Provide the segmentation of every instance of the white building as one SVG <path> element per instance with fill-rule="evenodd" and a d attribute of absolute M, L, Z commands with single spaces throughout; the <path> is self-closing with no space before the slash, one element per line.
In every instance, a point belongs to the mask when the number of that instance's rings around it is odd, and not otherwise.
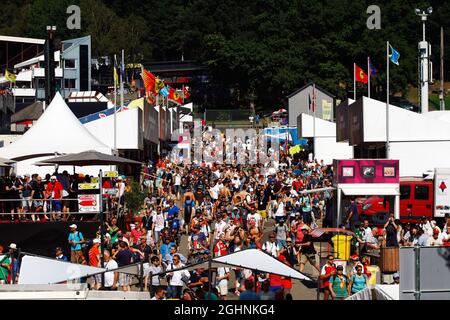
<path fill-rule="evenodd" d="M 449 111 L 439 111 L 420 114 L 391 105 L 389 105 L 389 132 L 390 150 L 389 159 L 400 159 L 400 177 L 421 176 L 427 171 L 439 167 L 450 167 L 450 118 Z M 354 149 L 354 156 L 359 159 L 376 158 L 386 158 L 386 103 L 365 97 L 363 97 L 351 104 L 346 108 L 337 108 L 337 117 L 338 127 L 342 129 L 337 135 L 339 142 L 348 142 Z"/>

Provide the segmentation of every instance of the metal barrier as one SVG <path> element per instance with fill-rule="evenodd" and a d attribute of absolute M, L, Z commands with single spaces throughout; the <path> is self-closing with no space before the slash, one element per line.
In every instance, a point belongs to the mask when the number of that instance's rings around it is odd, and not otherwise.
<path fill-rule="evenodd" d="M 96 215 L 100 214 L 100 211 L 71 211 L 67 212 L 62 211 L 63 207 L 61 204 L 61 211 L 53 211 L 52 204 L 53 206 L 53 201 L 59 201 L 63 202 L 66 201 L 71 202 L 71 206 L 76 201 L 77 207 L 79 199 L 77 198 L 47 199 L 28 199 L 24 198 L 8 199 L 0 198 L 0 220 L 2 216 L 6 216 L 10 217 L 15 216 L 35 216 L 50 215 L 50 222 L 52 220 L 51 215 Z M 110 198 L 107 197 L 103 197 L 104 212 L 108 214 L 119 211 L 119 207 L 114 203 L 111 205 L 110 201 L 104 201 Z M 6 202 L 12 202 L 14 206 L 13 208 L 14 212 L 5 212 L 4 207 Z M 41 202 L 44 210 L 40 211 L 35 211 L 34 202 Z M 22 212 L 17 212 L 16 208 L 27 208 Z M 18 205 L 14 205 L 15 202 Z M 41 205 L 37 206 L 41 208 Z M 11 207 L 11 204 L 8 205 Z"/>

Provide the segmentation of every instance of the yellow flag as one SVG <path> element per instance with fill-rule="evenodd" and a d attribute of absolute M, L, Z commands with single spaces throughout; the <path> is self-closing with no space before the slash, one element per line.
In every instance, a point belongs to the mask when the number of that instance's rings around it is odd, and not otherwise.
<path fill-rule="evenodd" d="M 298 145 L 291 147 L 289 150 L 289 154 L 293 155 L 300 152 L 302 149 L 300 145 Z"/>
<path fill-rule="evenodd" d="M 9 70 L 6 70 L 5 75 L 5 79 L 8 81 L 12 82 L 16 82 L 16 79 L 17 75 L 8 71 Z"/>

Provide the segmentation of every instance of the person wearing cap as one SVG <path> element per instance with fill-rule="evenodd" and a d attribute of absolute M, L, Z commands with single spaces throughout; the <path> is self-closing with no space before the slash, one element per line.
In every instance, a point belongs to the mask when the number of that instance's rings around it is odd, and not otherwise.
<path fill-rule="evenodd" d="M 363 273 L 363 266 L 361 265 L 357 265 L 355 266 L 356 272 L 349 279 L 348 294 L 351 295 L 355 294 L 363 290 L 367 287 L 369 286 L 369 280 L 366 274 Z"/>
<path fill-rule="evenodd" d="M 284 255 L 291 266 L 295 266 L 297 264 L 297 260 L 296 258 L 297 256 L 295 248 L 293 244 L 292 238 L 288 237 L 286 240 L 286 243 Z"/>
<path fill-rule="evenodd" d="M 56 176 L 51 176 L 50 181 L 47 185 L 45 194 L 46 194 L 45 200 L 46 199 L 51 199 L 51 209 L 54 214 L 52 214 L 53 220 L 59 220 L 61 219 L 61 215 L 60 215 L 62 208 L 61 198 L 62 199 L 63 188 L 61 184 L 57 179 Z"/>
<path fill-rule="evenodd" d="M 100 262 L 100 250 L 101 250 L 100 246 L 100 242 L 101 242 L 99 238 L 95 238 L 94 240 L 93 238 L 93 244 L 88 253 L 89 259 L 89 266 L 96 267 L 96 268 L 101 267 Z M 94 285 L 94 289 L 97 290 L 101 287 L 101 275 L 95 275 L 94 277 L 93 275 Z"/>
<path fill-rule="evenodd" d="M 278 224 L 274 226 L 274 230 L 273 230 L 276 234 L 276 236 L 277 242 L 280 247 L 284 247 L 286 244 L 286 240 L 288 236 L 289 230 L 289 228 L 285 222 L 284 219 L 280 219 Z"/>
<path fill-rule="evenodd" d="M 399 273 L 394 273 L 393 276 L 393 280 L 394 280 L 391 284 L 391 285 L 396 284 L 396 285 L 400 284 L 400 277 Z"/>
<path fill-rule="evenodd" d="M 104 275 L 104 287 L 101 288 L 101 290 L 113 291 L 117 291 L 119 277 L 119 273 L 117 272 L 111 271 L 109 270 L 114 270 L 118 268 L 118 264 L 111 255 L 110 251 L 106 250 L 104 250 L 104 254 L 105 268 L 107 271 Z"/>
<path fill-rule="evenodd" d="M 70 243 L 71 253 L 71 260 L 69 260 L 73 263 L 80 263 L 81 260 L 83 255 L 82 246 L 85 242 L 85 240 L 82 234 L 82 233 L 77 230 L 77 224 L 73 224 L 69 226 L 71 230 L 68 239 L 69 245 Z"/>
<path fill-rule="evenodd" d="M 422 216 L 420 220 L 419 226 L 426 234 L 431 236 L 433 232 L 433 228 L 430 222 L 426 217 L 427 216 Z"/>
<path fill-rule="evenodd" d="M 441 234 L 439 229 L 438 228 L 434 228 L 433 231 L 432 236 L 428 237 L 427 241 L 426 246 L 442 246 L 443 244 L 442 238 L 441 238 L 440 234 Z"/>
<path fill-rule="evenodd" d="M 303 234 L 303 238 L 298 244 L 300 248 L 301 255 L 299 260 L 300 268 L 299 267 L 300 272 L 303 272 L 305 267 L 306 262 L 309 262 L 320 274 L 319 264 L 316 258 L 316 252 L 313 241 L 312 237 L 309 233 L 309 229 L 306 225 L 301 228 Z"/>
<path fill-rule="evenodd" d="M 55 250 L 55 259 L 58 260 L 68 262 L 69 260 L 64 254 L 62 249 L 61 247 L 57 247 Z"/>
<path fill-rule="evenodd" d="M 329 285 L 328 287 L 333 300 L 343 300 L 348 297 L 348 290 L 349 282 L 348 277 L 344 274 L 342 265 L 338 265 L 336 268 L 337 273 L 331 276 L 329 281 Z"/>
<path fill-rule="evenodd" d="M 269 241 L 266 241 L 262 246 L 262 250 L 271 255 L 277 258 L 279 256 L 279 252 L 281 249 L 279 245 L 277 244 L 276 239 L 276 234 L 273 232 L 269 234 Z"/>

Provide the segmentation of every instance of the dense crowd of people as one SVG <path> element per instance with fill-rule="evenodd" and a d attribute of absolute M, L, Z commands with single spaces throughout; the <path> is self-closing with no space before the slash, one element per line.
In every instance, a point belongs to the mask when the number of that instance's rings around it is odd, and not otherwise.
<path fill-rule="evenodd" d="M 260 249 L 286 264 L 300 271 L 319 278 L 324 299 L 343 299 L 367 287 L 371 276 L 369 269 L 370 259 L 367 255 L 383 247 L 450 244 L 450 221 L 447 216 L 444 228 L 439 228 L 435 222 L 423 218 L 417 225 L 402 224 L 391 216 L 384 226 L 370 226 L 368 220 L 360 221 L 357 205 L 358 199 L 352 198 L 346 207 L 346 216 L 341 227 L 354 231 L 350 262 L 345 269 L 334 262 L 334 255 L 329 254 L 323 266 L 311 233 L 317 227 L 333 226 L 333 195 L 332 185 L 333 171 L 331 166 L 319 162 L 283 157 L 278 171 L 263 171 L 261 165 L 178 165 L 166 158 L 155 164 L 149 163 L 143 173 L 142 185 L 147 193 L 141 211 L 130 224 L 119 226 L 117 216 L 112 215 L 105 224 L 104 244 L 100 239 L 100 232 L 94 240 L 88 240 L 73 222 L 68 239 L 70 250 L 66 258 L 63 248 L 55 248 L 55 258 L 96 267 L 100 267 L 100 253 L 103 249 L 106 271 L 103 286 L 100 276 L 80 280 L 89 283 L 92 289 L 129 291 L 138 278 L 112 270 L 138 262 L 145 262 L 144 275 L 144 288 L 149 291 L 154 300 L 170 299 L 205 300 L 228 299 L 231 293 L 243 300 L 249 299 L 270 300 L 291 298 L 292 279 L 269 273 L 257 273 L 241 268 L 216 268 L 212 274 L 203 266 L 190 270 L 183 267 L 248 248 Z M 35 202 L 35 185 L 43 184 L 41 201 L 47 200 L 45 193 L 66 188 L 58 176 L 49 176 L 45 183 L 36 175 L 23 181 L 20 176 L 5 183 L 8 193 L 12 188 L 31 184 L 32 193 L 24 196 L 22 187 L 22 197 L 31 197 L 29 201 Z M 1 261 L 0 271 L 11 278 L 11 260 Z M 71 177 L 63 173 L 69 182 L 69 197 L 72 190 L 70 186 Z M 116 187 L 121 188 L 122 179 L 118 179 Z M 394 279 L 397 284 L 400 276 L 396 274 Z M 325 188 L 318 193 L 317 188 Z"/>

